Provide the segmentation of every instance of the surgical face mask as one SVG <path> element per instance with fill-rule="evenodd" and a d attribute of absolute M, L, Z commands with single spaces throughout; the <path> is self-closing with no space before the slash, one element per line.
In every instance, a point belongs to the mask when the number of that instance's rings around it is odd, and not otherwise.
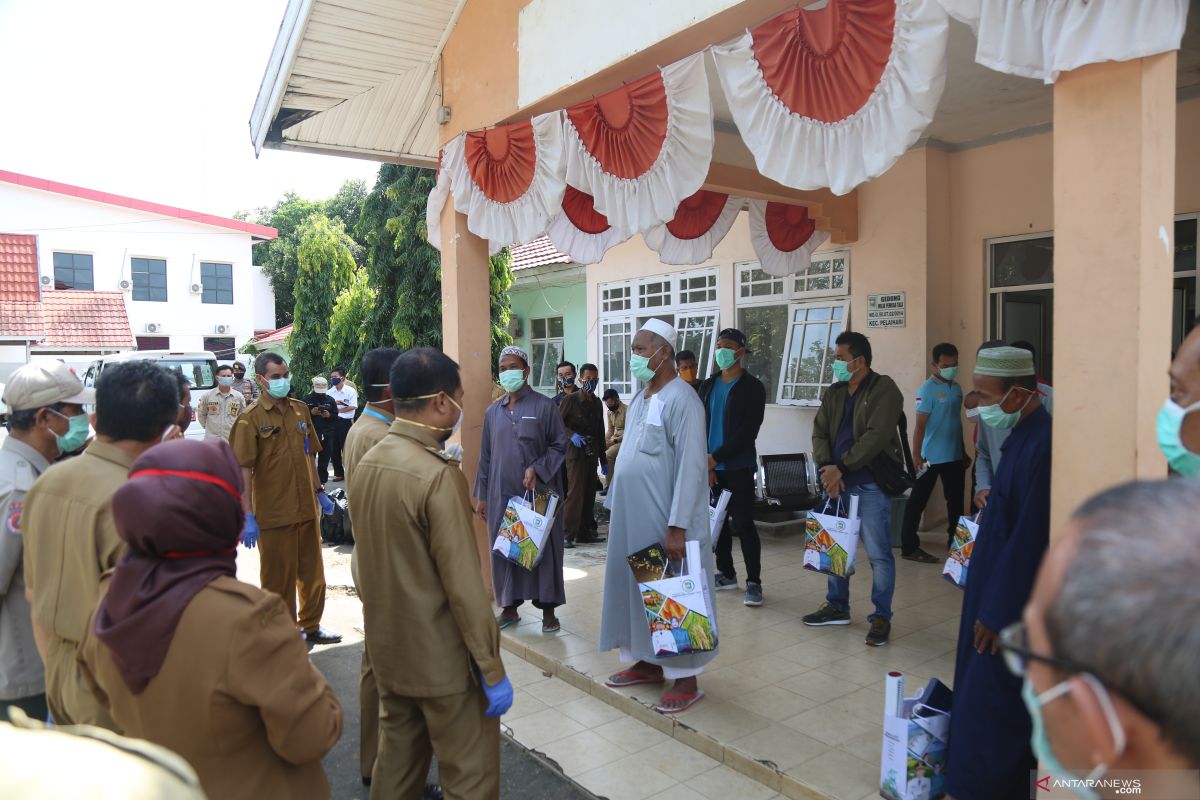
<path fill-rule="evenodd" d="M 655 376 L 657 371 L 649 366 L 651 360 L 663 349 L 660 347 L 649 357 L 642 356 L 638 354 L 631 354 L 629 364 L 631 372 L 638 381 L 649 383 Z"/>
<path fill-rule="evenodd" d="M 66 435 L 60 435 L 51 430 L 55 437 L 56 443 L 60 451 L 66 453 L 73 452 L 85 443 L 89 430 L 88 418 L 86 414 L 68 417 L 53 409 L 48 409 L 51 413 L 69 422 Z"/>
<path fill-rule="evenodd" d="M 268 393 L 273 397 L 279 399 L 285 398 L 289 393 L 291 386 L 290 376 L 278 378 L 268 380 Z"/>
<path fill-rule="evenodd" d="M 520 390 L 525 384 L 526 380 L 524 370 L 514 369 L 502 371 L 499 375 L 499 383 L 508 393 L 514 393 Z"/>
<path fill-rule="evenodd" d="M 1031 746 L 1040 764 L 1050 772 L 1052 778 L 1061 781 L 1077 796 L 1086 800 L 1098 799 L 1099 795 L 1063 766 L 1057 759 L 1051 747 L 1042 711 L 1044 706 L 1070 692 L 1070 684 L 1065 681 L 1038 695 L 1026 674 L 1022 690 L 1022 698 L 1030 715 L 1032 723 Z M 1079 676 L 1091 686 L 1106 716 L 1118 756 L 1125 750 L 1126 738 L 1107 692 L 1101 684 L 1091 675 L 1083 673 Z M 1100 763 L 1082 780 L 1099 780 L 1108 770 L 1108 765 Z"/>
<path fill-rule="evenodd" d="M 976 420 L 980 417 L 978 407 L 968 409 L 964 412 L 968 420 Z"/>
<path fill-rule="evenodd" d="M 581 383 L 581 389 L 588 394 L 593 394 L 597 386 L 597 380 L 594 379 L 590 380 L 586 380 Z"/>
<path fill-rule="evenodd" d="M 835 382 L 849 382 L 853 376 L 853 372 L 850 370 L 848 361 L 843 361 L 839 359 L 835 359 L 832 365 L 833 377 Z"/>
<path fill-rule="evenodd" d="M 460 427 L 464 416 L 462 407 L 446 392 L 447 399 L 460 411 L 458 417 L 453 426 L 449 428 L 427 425 L 423 423 L 397 416 L 396 421 L 432 430 L 443 434 L 438 441 L 444 442 L 454 434 Z M 430 394 L 401 399 L 402 401 L 421 400 L 435 398 L 444 392 L 439 392 Z"/>
<path fill-rule="evenodd" d="M 978 407 L 979 419 L 985 425 L 998 429 L 1012 429 L 1019 421 L 1022 412 L 1033 398 L 1033 393 L 1029 391 L 1026 402 L 1018 410 L 1011 412 L 1005 412 L 1002 407 L 1009 394 L 1018 387 L 1011 387 L 998 404 Z"/>
<path fill-rule="evenodd" d="M 218 385 L 222 387 L 231 387 L 233 384 L 235 379 L 231 376 L 218 376 L 217 381 Z"/>
<path fill-rule="evenodd" d="M 723 370 L 728 369 L 737 361 L 737 355 L 735 350 L 724 348 L 718 348 L 715 352 L 715 360 L 719 368 Z"/>
<path fill-rule="evenodd" d="M 950 381 L 954 381 L 957 377 L 959 368 L 955 366 L 953 367 L 948 367 L 939 369 L 939 375 L 943 380 Z"/>
<path fill-rule="evenodd" d="M 1157 420 L 1157 438 L 1159 447 L 1172 469 L 1184 476 L 1189 477 L 1200 475 L 1200 455 L 1189 451 L 1181 441 L 1181 428 L 1186 415 L 1200 409 L 1200 402 L 1184 408 L 1169 398 L 1159 413 Z"/>

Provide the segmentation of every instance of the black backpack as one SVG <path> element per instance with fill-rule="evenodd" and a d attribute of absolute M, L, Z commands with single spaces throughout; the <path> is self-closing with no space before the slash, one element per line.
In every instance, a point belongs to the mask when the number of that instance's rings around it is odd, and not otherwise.
<path fill-rule="evenodd" d="M 339 488 L 328 493 L 329 498 L 333 501 L 334 509 L 332 515 L 321 515 L 321 537 L 323 542 L 333 545 L 349 544 L 354 542 L 348 501 L 344 489 Z"/>

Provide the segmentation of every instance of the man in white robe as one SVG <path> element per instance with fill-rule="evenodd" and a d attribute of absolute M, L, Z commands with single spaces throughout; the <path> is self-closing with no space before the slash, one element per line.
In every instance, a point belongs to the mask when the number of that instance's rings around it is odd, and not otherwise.
<path fill-rule="evenodd" d="M 684 711 L 704 696 L 696 680 L 716 651 L 656 658 L 644 603 L 626 557 L 656 543 L 662 545 L 672 563 L 683 559 L 686 541 L 698 541 L 707 596 L 715 632 L 717 619 L 709 584 L 714 570 L 708 512 L 709 496 L 705 411 L 694 389 L 677 374 L 674 361 L 675 329 L 664 321 L 651 318 L 633 338 L 630 365 L 634 377 L 647 385 L 636 394 L 627 412 L 625 433 L 613 481 L 605 501 L 611 515 L 600 641 L 601 651 L 620 649 L 622 662 L 632 666 L 608 678 L 608 686 L 619 687 L 673 680 L 674 686 L 666 690 L 655 710 L 668 714 Z"/>

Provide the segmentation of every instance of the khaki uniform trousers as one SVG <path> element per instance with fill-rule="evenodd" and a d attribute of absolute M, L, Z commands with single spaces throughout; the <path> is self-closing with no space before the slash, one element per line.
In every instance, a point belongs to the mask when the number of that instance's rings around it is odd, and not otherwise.
<path fill-rule="evenodd" d="M 58 725 L 92 725 L 119 733 L 121 730 L 105 707 L 100 704 L 86 683 L 77 658 L 78 644 L 50 635 L 46 663 L 46 698 L 52 719 Z"/>
<path fill-rule="evenodd" d="M 425 785 L 433 753 L 437 755 L 440 782 L 447 800 L 497 800 L 499 794 L 500 756 L 500 720 L 484 716 L 487 702 L 482 689 L 473 686 L 468 692 L 440 697 L 408 697 L 391 694 L 381 686 L 381 738 L 379 754 L 373 773 L 370 796 L 372 800 L 419 800 Z"/>
<path fill-rule="evenodd" d="M 380 696 L 369 655 L 369 651 L 364 640 L 364 646 L 361 664 L 360 687 L 360 768 L 362 777 L 368 777 L 372 775 L 378 752 L 380 733 Z"/>
<path fill-rule="evenodd" d="M 606 487 L 611 486 L 615 475 L 615 466 L 621 445 L 620 441 L 607 448 L 606 453 L 606 459 L 608 467 L 608 473 L 605 485 Z"/>
<path fill-rule="evenodd" d="M 321 549 L 319 519 L 277 528 L 263 529 L 260 534 L 260 580 L 262 588 L 280 595 L 292 616 L 294 622 L 297 618 L 297 590 L 299 594 L 299 627 L 304 631 L 314 631 L 321 622 L 325 601 L 326 587 Z"/>

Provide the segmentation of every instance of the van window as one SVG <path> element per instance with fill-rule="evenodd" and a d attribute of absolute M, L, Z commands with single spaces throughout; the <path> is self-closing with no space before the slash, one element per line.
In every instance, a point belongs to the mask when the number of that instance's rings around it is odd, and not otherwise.
<path fill-rule="evenodd" d="M 202 360 L 170 359 L 166 359 L 156 362 L 161 366 L 175 372 L 181 372 L 188 381 L 193 389 L 210 389 L 216 385 L 215 376 L 215 362 Z"/>

